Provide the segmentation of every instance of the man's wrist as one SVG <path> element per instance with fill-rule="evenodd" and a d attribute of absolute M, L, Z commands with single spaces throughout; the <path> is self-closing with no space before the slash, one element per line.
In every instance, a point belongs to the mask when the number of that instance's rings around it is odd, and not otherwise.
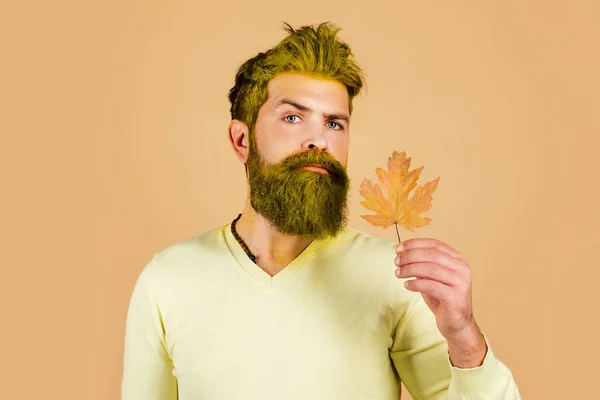
<path fill-rule="evenodd" d="M 469 368 L 474 368 L 483 365 L 484 360 L 488 350 L 486 341 L 482 333 L 476 325 L 473 325 L 459 338 L 448 340 L 448 351 L 451 364 L 455 367 L 464 369 Z"/>

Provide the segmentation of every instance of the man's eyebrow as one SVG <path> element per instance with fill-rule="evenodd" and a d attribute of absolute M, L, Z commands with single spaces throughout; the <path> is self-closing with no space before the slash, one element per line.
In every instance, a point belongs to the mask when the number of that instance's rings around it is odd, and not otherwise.
<path fill-rule="evenodd" d="M 285 104 L 290 105 L 299 110 L 305 112 L 312 112 L 313 110 L 305 106 L 294 101 L 289 99 L 283 98 L 276 103 L 273 109 L 276 109 L 281 106 Z M 343 120 L 349 123 L 349 118 L 346 114 L 340 113 L 325 113 L 322 115 L 328 119 Z"/>

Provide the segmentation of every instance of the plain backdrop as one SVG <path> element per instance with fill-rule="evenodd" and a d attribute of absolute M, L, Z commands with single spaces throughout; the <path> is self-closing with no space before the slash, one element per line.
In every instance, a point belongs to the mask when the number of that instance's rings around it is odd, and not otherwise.
<path fill-rule="evenodd" d="M 182 239 L 230 222 L 242 209 L 246 192 L 245 175 L 226 138 L 230 107 L 226 97 L 240 64 L 284 38 L 283 20 L 295 27 L 329 21 L 341 27 L 340 37 L 349 43 L 367 76 L 367 89 L 354 101 L 348 171 L 351 179 L 350 226 L 367 233 L 396 240 L 394 228 L 375 228 L 359 217 L 370 212 L 360 205 L 359 184 L 365 177 L 374 180 L 376 167 L 384 167 L 393 151 L 407 151 L 413 169 L 424 165 L 419 184 L 441 177 L 428 215 L 433 223 L 412 232 L 400 230 L 401 238 L 430 237 L 440 239 L 466 255 L 473 271 L 473 310 L 497 357 L 510 368 L 525 400 L 592 399 L 598 371 L 598 279 L 599 225 L 600 63 L 598 48 L 600 9 L 598 1 L 393 1 L 211 2 L 189 1 L 75 1 L 37 2 L 12 0 L 0 5 L 0 141 L 2 275 L 0 282 L 2 352 L 1 399 L 120 399 L 124 332 L 128 302 L 137 276 L 154 253 Z"/>

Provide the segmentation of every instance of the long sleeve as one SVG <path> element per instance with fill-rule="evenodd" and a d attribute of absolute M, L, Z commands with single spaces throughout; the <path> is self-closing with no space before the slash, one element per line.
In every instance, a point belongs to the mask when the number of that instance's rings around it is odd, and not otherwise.
<path fill-rule="evenodd" d="M 510 370 L 494 356 L 491 346 L 484 334 L 488 349 L 483 364 L 479 367 L 463 369 L 452 366 L 449 358 L 447 341 L 438 330 L 434 315 L 423 300 L 421 295 L 417 293 L 418 297 L 400 318 L 394 334 L 390 355 L 397 371 L 406 388 L 415 400 L 523 400 Z"/>
<path fill-rule="evenodd" d="M 121 400 L 178 400 L 177 379 L 172 375 L 173 365 L 168 353 L 165 341 L 165 333 L 154 287 L 156 280 L 156 266 L 153 258 L 140 273 L 133 290 L 128 309 L 126 324 L 124 352 L 124 366 L 121 393 Z"/>

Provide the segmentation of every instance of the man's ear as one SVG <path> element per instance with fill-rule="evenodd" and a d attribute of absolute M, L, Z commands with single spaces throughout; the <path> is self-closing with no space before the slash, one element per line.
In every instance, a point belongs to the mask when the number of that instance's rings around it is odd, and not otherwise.
<path fill-rule="evenodd" d="M 247 160 L 249 152 L 249 130 L 247 124 L 239 120 L 233 119 L 229 124 L 228 131 L 228 135 L 229 141 L 236 155 L 241 162 L 245 164 Z"/>

